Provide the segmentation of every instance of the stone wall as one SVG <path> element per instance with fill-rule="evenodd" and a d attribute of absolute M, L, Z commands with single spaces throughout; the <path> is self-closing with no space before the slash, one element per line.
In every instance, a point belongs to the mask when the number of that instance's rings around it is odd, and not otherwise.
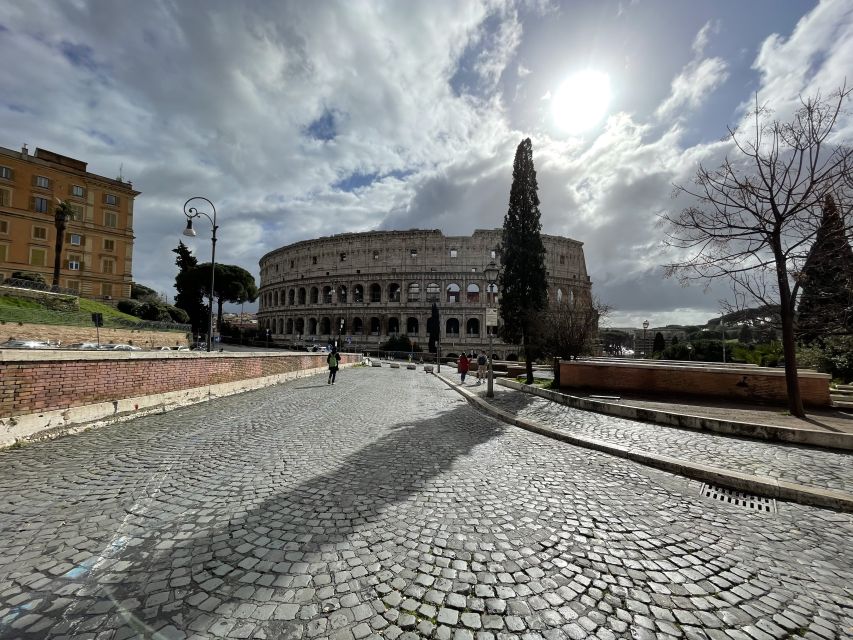
<path fill-rule="evenodd" d="M 52 438 L 100 425 L 119 422 L 152 413 L 159 413 L 183 406 L 281 383 L 291 379 L 327 371 L 326 354 L 270 353 L 139 352 L 81 352 L 0 350 L 0 449 L 21 440 Z M 342 354 L 342 366 L 351 366 L 362 359 L 358 354 Z"/>
<path fill-rule="evenodd" d="M 64 345 L 83 342 L 96 342 L 96 333 L 95 326 L 72 326 L 9 322 L 1 322 L 0 327 L 0 343 L 12 339 L 29 339 L 59 342 Z M 101 343 L 132 344 L 148 350 L 165 346 L 188 345 L 187 334 L 180 332 L 172 332 L 137 329 L 120 329 L 101 327 L 99 331 Z"/>
<path fill-rule="evenodd" d="M 670 397 L 677 395 L 701 396 L 727 400 L 787 404 L 787 393 L 784 370 L 770 368 L 690 363 L 652 363 L 581 360 L 577 361 L 562 361 L 560 367 L 560 389 L 584 389 L 606 392 L 638 393 Z M 830 375 L 807 370 L 800 370 L 798 376 L 804 404 L 817 407 L 830 405 L 829 389 Z"/>
<path fill-rule="evenodd" d="M 34 290 L 0 285 L 0 295 L 5 296 L 10 296 L 33 300 L 42 304 L 48 309 L 58 311 L 79 311 L 79 298 L 73 295 L 56 293 L 45 291 Z"/>

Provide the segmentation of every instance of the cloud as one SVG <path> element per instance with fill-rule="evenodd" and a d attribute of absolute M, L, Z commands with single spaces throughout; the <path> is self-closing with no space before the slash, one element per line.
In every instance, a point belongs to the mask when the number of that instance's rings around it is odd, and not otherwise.
<path fill-rule="evenodd" d="M 721 58 L 716 57 L 691 61 L 682 70 L 672 81 L 670 94 L 656 110 L 655 115 L 662 120 L 673 116 L 680 110 L 686 109 L 694 110 L 699 107 L 708 95 L 728 79 L 727 63 Z M 700 34 L 706 30 L 704 26 Z"/>

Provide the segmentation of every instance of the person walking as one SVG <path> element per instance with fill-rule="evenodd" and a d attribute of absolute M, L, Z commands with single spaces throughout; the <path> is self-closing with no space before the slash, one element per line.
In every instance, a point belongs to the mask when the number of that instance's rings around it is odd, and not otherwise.
<path fill-rule="evenodd" d="M 481 384 L 482 380 L 486 379 L 486 366 L 488 362 L 486 354 L 484 350 L 481 350 L 479 355 L 477 358 L 477 385 Z"/>
<path fill-rule="evenodd" d="M 458 361 L 458 371 L 461 375 L 461 383 L 464 384 L 465 378 L 468 372 L 469 368 L 469 360 L 463 352 Z"/>
<path fill-rule="evenodd" d="M 327 384 L 334 384 L 337 372 L 339 367 L 340 357 L 336 349 L 333 346 L 332 350 L 327 357 L 327 361 L 329 368 L 329 375 L 328 379 Z"/>

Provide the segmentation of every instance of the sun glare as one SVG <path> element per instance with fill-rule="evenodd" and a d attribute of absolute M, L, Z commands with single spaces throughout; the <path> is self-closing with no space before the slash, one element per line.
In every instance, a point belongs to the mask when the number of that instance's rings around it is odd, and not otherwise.
<path fill-rule="evenodd" d="M 607 111 L 611 98 L 611 93 L 609 76 L 601 72 L 590 70 L 585 70 L 575 74 L 563 83 L 556 92 L 552 100 L 552 113 L 556 124 L 565 131 L 571 133 L 579 133 L 588 129 L 601 121 Z"/>

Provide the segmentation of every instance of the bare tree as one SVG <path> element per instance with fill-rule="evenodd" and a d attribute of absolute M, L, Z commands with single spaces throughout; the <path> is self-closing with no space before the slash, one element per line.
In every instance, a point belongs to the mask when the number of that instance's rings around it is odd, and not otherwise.
<path fill-rule="evenodd" d="M 729 127 L 727 137 L 733 145 L 733 157 L 727 156 L 718 168 L 710 170 L 700 165 L 692 186 L 676 186 L 675 195 L 688 196 L 697 202 L 678 213 L 661 216 L 667 227 L 667 244 L 680 251 L 682 258 L 665 266 L 667 276 L 677 276 L 681 281 L 728 279 L 750 299 L 763 304 L 778 304 L 780 309 L 787 392 L 790 412 L 799 417 L 805 417 L 797 377 L 795 333 L 795 310 L 800 287 L 798 278 L 805 265 L 821 219 L 821 204 L 826 194 L 834 194 L 836 201 L 843 201 L 850 186 L 853 155 L 849 146 L 832 142 L 831 134 L 851 90 L 844 85 L 827 99 L 817 96 L 805 99 L 789 121 L 776 120 L 756 102 L 753 127 L 746 133 Z"/>

